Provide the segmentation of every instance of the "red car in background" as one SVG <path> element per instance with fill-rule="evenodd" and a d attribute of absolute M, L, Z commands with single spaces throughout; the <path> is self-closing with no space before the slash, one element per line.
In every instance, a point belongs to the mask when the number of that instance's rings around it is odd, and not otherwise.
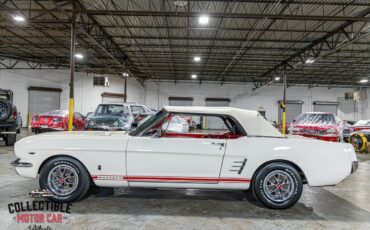
<path fill-rule="evenodd" d="M 289 129 L 289 133 L 293 135 L 299 135 L 307 137 L 312 138 L 318 139 L 326 141 L 339 142 L 341 138 L 340 138 L 342 130 L 343 123 L 336 115 L 332 113 L 322 112 L 307 112 L 309 113 L 304 113 L 296 117 L 291 124 Z"/>
<path fill-rule="evenodd" d="M 38 114 L 33 116 L 32 118 L 31 127 L 32 132 L 37 133 L 45 132 L 50 131 L 67 131 L 68 129 L 68 116 L 69 112 L 65 110 L 54 110 L 42 114 Z M 76 112 L 74 113 L 73 122 L 73 130 L 84 130 L 85 126 L 85 119 L 80 113 Z"/>

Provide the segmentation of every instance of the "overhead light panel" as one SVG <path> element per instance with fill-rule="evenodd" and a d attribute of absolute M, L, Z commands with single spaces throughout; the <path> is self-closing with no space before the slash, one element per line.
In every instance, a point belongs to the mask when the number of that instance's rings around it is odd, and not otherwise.
<path fill-rule="evenodd" d="M 304 62 L 307 64 L 311 64 L 315 62 L 315 59 L 311 58 L 309 58 Z"/>
<path fill-rule="evenodd" d="M 124 72 L 121 74 L 125 77 L 129 76 L 130 75 L 126 72 Z"/>
<path fill-rule="evenodd" d="M 13 20 L 14 20 L 18 22 L 24 22 L 26 20 L 24 16 L 20 15 L 15 15 L 13 16 Z"/>
<path fill-rule="evenodd" d="M 188 2 L 183 0 L 177 0 L 172 3 L 175 5 L 181 7 L 185 7 L 186 6 Z"/>
<path fill-rule="evenodd" d="M 369 80 L 367 79 L 362 79 L 358 82 L 363 83 L 368 83 Z"/>
<path fill-rule="evenodd" d="M 80 53 L 76 53 L 75 56 L 77 59 L 82 59 L 85 57 Z"/>
<path fill-rule="evenodd" d="M 275 76 L 274 81 L 280 81 L 280 77 L 276 77 Z"/>
<path fill-rule="evenodd" d="M 201 15 L 203 16 L 200 16 L 198 22 L 200 23 L 198 24 L 205 25 L 209 23 L 209 17 L 205 15 Z"/>
<path fill-rule="evenodd" d="M 196 74 L 192 74 L 191 77 L 193 79 L 197 79 L 197 75 Z"/>
<path fill-rule="evenodd" d="M 201 57 L 199 56 L 195 56 L 193 60 L 196 62 L 200 62 L 201 61 Z"/>

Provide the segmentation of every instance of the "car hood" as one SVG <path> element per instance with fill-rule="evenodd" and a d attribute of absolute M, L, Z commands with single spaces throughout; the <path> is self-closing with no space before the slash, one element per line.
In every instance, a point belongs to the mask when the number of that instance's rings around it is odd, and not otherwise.
<path fill-rule="evenodd" d="M 44 154 L 51 152 L 55 154 L 59 152 L 70 154 L 70 150 L 89 151 L 122 151 L 125 149 L 125 145 L 123 144 L 128 137 L 127 132 L 121 131 L 117 132 L 103 131 L 74 131 L 70 132 L 66 131 L 67 132 L 52 132 L 34 135 L 23 138 L 16 142 L 14 149 L 17 156 L 22 158 L 35 157 L 35 155 L 26 154 L 33 150 L 38 153 L 36 157 L 42 156 L 42 152 L 38 152 L 42 150 Z"/>
<path fill-rule="evenodd" d="M 60 137 L 71 136 L 75 137 L 77 136 L 82 137 L 101 136 L 110 136 L 120 134 L 120 135 L 124 134 L 128 134 L 127 133 L 126 131 L 74 131 L 70 132 L 68 131 L 65 131 L 61 132 L 48 132 L 36 135 L 30 136 L 30 138 L 47 137 Z"/>

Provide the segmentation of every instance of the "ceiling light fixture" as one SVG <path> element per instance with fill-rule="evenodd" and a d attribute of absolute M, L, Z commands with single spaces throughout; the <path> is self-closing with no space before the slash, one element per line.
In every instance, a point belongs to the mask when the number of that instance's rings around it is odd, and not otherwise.
<path fill-rule="evenodd" d="M 20 15 L 14 15 L 13 18 L 15 21 L 20 22 L 24 22 L 26 20 L 24 16 Z"/>
<path fill-rule="evenodd" d="M 368 83 L 369 80 L 367 79 L 362 79 L 358 82 L 363 83 Z"/>
<path fill-rule="evenodd" d="M 124 72 L 121 74 L 125 77 L 129 76 L 130 75 L 126 72 Z"/>
<path fill-rule="evenodd" d="M 305 62 L 305 64 L 311 64 L 315 62 L 315 59 L 311 58 L 308 58 Z"/>
<path fill-rule="evenodd" d="M 197 62 L 201 61 L 201 57 L 199 56 L 195 56 L 193 60 L 196 62 Z"/>
<path fill-rule="evenodd" d="M 280 77 L 275 77 L 274 79 L 275 81 L 279 81 L 280 79 Z"/>
<path fill-rule="evenodd" d="M 192 74 L 191 77 L 193 79 L 197 79 L 197 75 L 196 74 Z"/>
<path fill-rule="evenodd" d="M 204 25 L 209 23 L 209 17 L 205 15 L 201 15 L 203 16 L 200 16 L 198 21 L 200 25 L 201 24 Z"/>
<path fill-rule="evenodd" d="M 80 53 L 76 53 L 75 56 L 77 59 L 82 59 L 85 57 Z"/>
<path fill-rule="evenodd" d="M 188 2 L 183 0 L 177 0 L 172 3 L 175 5 L 181 7 L 185 7 L 186 6 Z"/>

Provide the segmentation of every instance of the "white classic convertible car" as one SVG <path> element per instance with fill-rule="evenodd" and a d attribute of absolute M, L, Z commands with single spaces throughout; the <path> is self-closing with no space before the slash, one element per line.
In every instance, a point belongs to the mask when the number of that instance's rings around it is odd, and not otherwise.
<path fill-rule="evenodd" d="M 322 186 L 338 184 L 356 170 L 358 165 L 356 156 L 352 146 L 346 143 L 334 143 L 311 139 L 283 136 L 268 122 L 258 112 L 226 107 L 165 107 L 134 130 L 127 132 L 64 132 L 40 134 L 22 139 L 15 144 L 15 153 L 18 159 L 11 163 L 19 175 L 27 177 L 38 178 L 41 189 L 53 193 L 50 199 L 60 202 L 76 201 L 84 197 L 92 186 L 107 187 L 151 187 L 242 190 L 252 189 L 257 199 L 269 208 L 282 209 L 294 205 L 300 198 L 304 184 L 311 186 Z M 187 133 L 166 130 L 166 126 L 175 115 L 190 117 L 192 125 Z"/>

